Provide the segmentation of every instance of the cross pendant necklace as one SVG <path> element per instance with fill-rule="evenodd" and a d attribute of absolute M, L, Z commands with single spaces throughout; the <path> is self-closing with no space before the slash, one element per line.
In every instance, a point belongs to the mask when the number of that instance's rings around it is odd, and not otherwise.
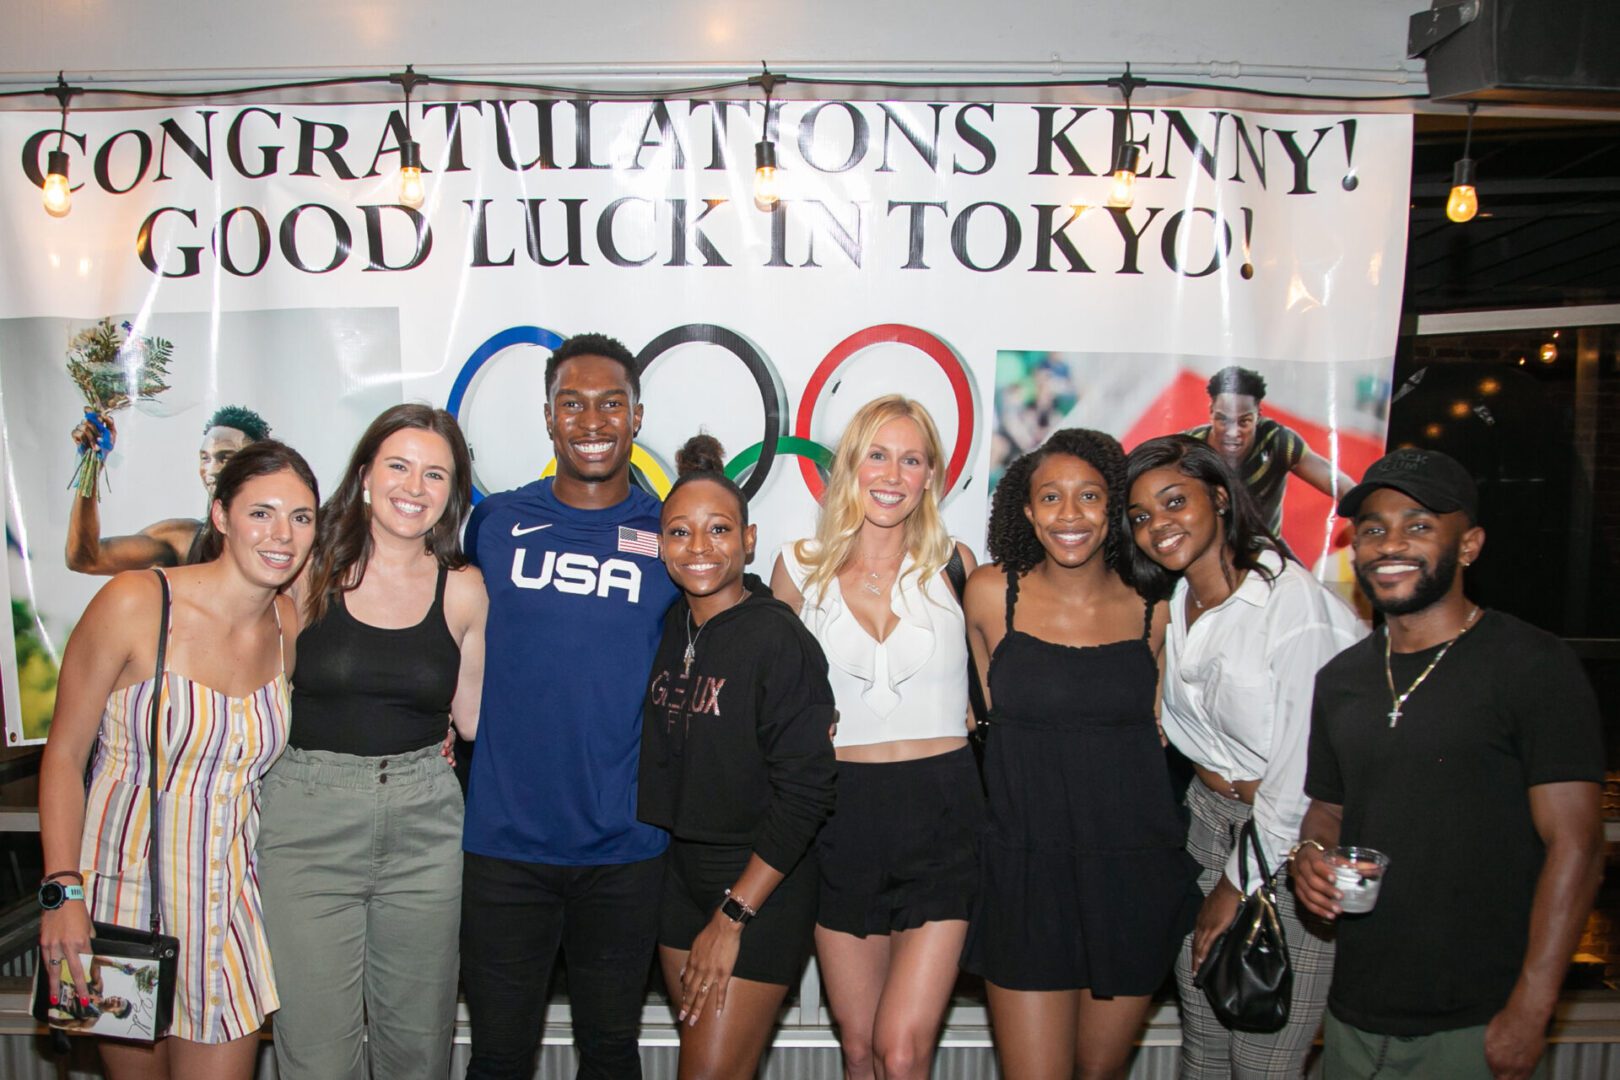
<path fill-rule="evenodd" d="M 1386 677 L 1392 700 L 1392 707 L 1388 714 L 1390 728 L 1396 727 L 1401 717 L 1404 704 L 1437 666 L 1449 650 L 1472 626 L 1481 610 L 1479 606 L 1475 605 L 1455 638 L 1446 642 L 1436 655 L 1404 692 L 1397 693 L 1394 686 L 1391 658 L 1392 645 L 1387 624 L 1385 654 L 1384 658 Z"/>

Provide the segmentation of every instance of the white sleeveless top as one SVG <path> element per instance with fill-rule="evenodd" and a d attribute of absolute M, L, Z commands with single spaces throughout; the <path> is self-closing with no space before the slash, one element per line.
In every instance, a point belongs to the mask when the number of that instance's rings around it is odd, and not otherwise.
<path fill-rule="evenodd" d="M 891 607 L 898 620 L 885 642 L 878 642 L 864 629 L 844 601 L 838 579 L 831 579 L 824 595 L 814 595 L 804 585 L 809 571 L 796 558 L 792 541 L 779 551 L 783 566 L 804 598 L 799 616 L 819 642 L 829 662 L 829 678 L 839 714 L 834 746 L 854 746 L 901 740 L 966 736 L 968 654 L 963 613 L 949 583 L 939 573 L 919 583 L 910 555 L 904 557 L 891 593 Z"/>

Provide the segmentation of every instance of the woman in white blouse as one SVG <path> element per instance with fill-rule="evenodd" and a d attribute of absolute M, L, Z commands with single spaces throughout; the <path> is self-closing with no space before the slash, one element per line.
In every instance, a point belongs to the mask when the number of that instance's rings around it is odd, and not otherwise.
<path fill-rule="evenodd" d="M 1237 913 L 1242 875 L 1236 841 L 1243 823 L 1252 816 L 1268 869 L 1284 868 L 1307 804 L 1303 789 L 1314 678 L 1321 665 L 1367 633 L 1352 611 L 1297 563 L 1282 556 L 1243 483 L 1206 442 L 1174 434 L 1148 441 L 1128 455 L 1126 516 L 1135 541 L 1134 562 L 1138 582 L 1170 594 L 1171 621 L 1164 650 L 1163 726 L 1168 739 L 1194 763 L 1197 779 L 1188 786 L 1189 850 L 1204 869 L 1199 883 L 1207 896 L 1177 964 L 1183 1022 L 1181 1077 L 1298 1077 L 1316 1034 L 1331 978 L 1333 943 L 1323 924 L 1301 922 L 1292 891 L 1283 881 L 1277 889 L 1278 905 L 1289 943 L 1294 979 L 1289 1022 L 1271 1034 L 1238 1033 L 1222 1026 L 1191 979 L 1209 948 Z M 1260 872 L 1251 860 L 1245 871 L 1252 888 Z"/>
<path fill-rule="evenodd" d="M 797 610 L 826 652 L 839 716 L 834 742 L 838 766 L 837 807 L 817 843 L 823 877 L 815 947 L 842 1046 L 846 1078 L 927 1078 L 937 1035 L 957 972 L 977 877 L 977 834 L 984 816 L 982 791 L 967 739 L 967 649 L 961 605 L 945 570 L 956 559 L 965 575 L 975 567 L 971 554 L 948 535 L 940 515 L 945 469 L 939 435 L 927 411 L 917 403 L 892 394 L 869 402 L 856 413 L 839 441 L 814 537 L 785 545 L 773 569 L 772 592 Z"/>

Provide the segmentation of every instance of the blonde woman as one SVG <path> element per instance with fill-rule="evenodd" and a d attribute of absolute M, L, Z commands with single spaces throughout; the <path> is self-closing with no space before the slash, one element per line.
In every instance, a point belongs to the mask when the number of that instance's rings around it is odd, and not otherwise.
<path fill-rule="evenodd" d="M 797 611 L 826 653 L 839 716 L 834 742 L 838 771 L 836 810 L 819 839 L 821 890 L 816 949 L 841 1043 L 847 1077 L 898 1080 L 928 1076 L 938 1031 L 955 980 L 977 877 L 976 839 L 983 815 L 982 791 L 967 740 L 967 652 L 961 604 L 944 571 L 955 555 L 970 573 L 973 556 L 947 533 L 940 512 L 945 470 L 938 430 L 921 404 L 893 394 L 869 402 L 858 411 L 840 439 L 814 537 L 785 545 L 773 569 L 772 591 Z"/>

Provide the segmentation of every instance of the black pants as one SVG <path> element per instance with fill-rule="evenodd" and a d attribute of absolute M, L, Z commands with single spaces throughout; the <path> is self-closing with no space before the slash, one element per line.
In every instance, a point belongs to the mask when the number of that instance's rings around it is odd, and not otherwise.
<path fill-rule="evenodd" d="M 638 1042 L 641 1012 L 656 941 L 663 856 L 635 863 L 590 867 L 560 866 L 510 861 L 467 853 L 464 858 L 461 945 L 462 979 L 471 1020 L 472 1052 L 466 1080 L 526 1080 L 533 1075 L 546 998 L 559 945 L 564 952 L 580 1080 L 635 1080 L 641 1076 Z"/>

